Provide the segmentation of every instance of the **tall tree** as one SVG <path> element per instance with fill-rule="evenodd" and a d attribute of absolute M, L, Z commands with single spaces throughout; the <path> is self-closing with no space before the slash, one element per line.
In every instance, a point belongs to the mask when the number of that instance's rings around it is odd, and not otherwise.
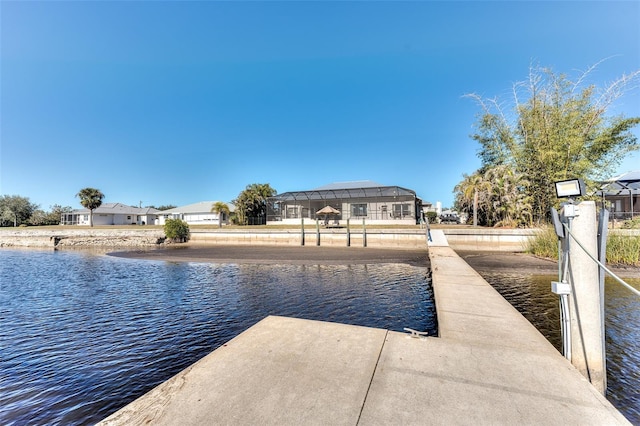
<path fill-rule="evenodd" d="M 57 205 L 50 206 L 50 211 L 48 212 L 39 209 L 34 211 L 28 221 L 30 225 L 38 226 L 55 225 L 59 225 L 61 222 L 63 214 L 72 212 L 72 207 L 68 206 L 64 207 L 56 204 Z"/>
<path fill-rule="evenodd" d="M 217 213 L 218 215 L 218 220 L 220 229 L 222 225 L 223 216 L 226 215 L 228 216 L 230 214 L 230 210 L 227 204 L 221 201 L 218 201 L 213 204 L 211 211 Z"/>
<path fill-rule="evenodd" d="M 463 175 L 463 181 L 458 184 L 454 189 L 456 196 L 456 209 L 470 214 L 473 218 L 473 225 L 476 226 L 479 224 L 479 217 L 480 209 L 485 215 L 488 201 L 488 196 L 491 191 L 491 186 L 490 182 L 484 180 L 483 174 L 478 171 L 470 175 Z M 484 219 L 482 222 L 486 222 Z"/>
<path fill-rule="evenodd" d="M 640 117 L 628 118 L 622 116 L 608 117 L 607 112 L 613 103 L 640 82 L 640 70 L 625 75 L 603 88 L 583 84 L 595 65 L 574 80 L 563 74 L 558 74 L 547 68 L 532 67 L 527 81 L 516 83 L 513 88 L 513 112 L 505 112 L 504 103 L 496 99 L 486 99 L 474 94 L 468 95 L 477 101 L 482 109 L 473 138 L 480 144 L 481 174 L 497 166 L 508 166 L 527 179 L 521 188 L 530 198 L 532 218 L 539 222 L 548 218 L 550 207 L 557 204 L 553 185 L 555 181 L 571 178 L 581 178 L 590 184 L 612 174 L 617 166 L 628 153 L 640 148 L 636 137 L 631 133 L 631 129 L 640 123 Z"/>
<path fill-rule="evenodd" d="M 485 181 L 490 182 L 490 192 L 489 196 L 491 204 L 490 213 L 491 224 L 495 226 L 527 226 L 532 224 L 531 207 L 530 198 L 525 190 L 528 184 L 528 181 L 523 174 L 517 172 L 512 168 L 506 165 L 502 165 L 488 169 L 485 173 Z"/>
<path fill-rule="evenodd" d="M 34 212 L 38 209 L 38 205 L 30 202 L 29 198 L 16 195 L 4 195 L 0 197 L 0 225 L 5 226 L 4 224 L 11 224 L 15 227 L 27 222 Z"/>
<path fill-rule="evenodd" d="M 93 188 L 88 187 L 80 190 L 76 196 L 80 198 L 80 202 L 83 207 L 89 209 L 90 213 L 90 226 L 93 227 L 93 211 L 101 206 L 104 195 L 100 190 Z"/>
<path fill-rule="evenodd" d="M 252 224 L 257 223 L 266 223 L 266 199 L 277 194 L 276 190 L 272 188 L 269 184 L 258 184 L 254 183 L 249 185 L 240 193 L 236 199 L 232 201 L 236 208 L 236 213 L 240 224 L 246 225 L 251 221 Z"/>

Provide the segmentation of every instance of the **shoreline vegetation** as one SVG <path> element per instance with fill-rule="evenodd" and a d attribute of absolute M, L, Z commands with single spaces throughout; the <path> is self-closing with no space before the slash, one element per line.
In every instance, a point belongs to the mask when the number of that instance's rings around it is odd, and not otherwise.
<path fill-rule="evenodd" d="M 606 252 L 607 263 L 611 265 L 622 266 L 640 267 L 640 235 L 626 235 L 618 233 L 614 233 L 610 231 L 607 240 L 607 254 Z M 541 229 L 535 237 L 531 238 L 526 251 L 536 256 L 557 261 L 558 257 L 558 239 L 553 228 L 549 226 Z"/>

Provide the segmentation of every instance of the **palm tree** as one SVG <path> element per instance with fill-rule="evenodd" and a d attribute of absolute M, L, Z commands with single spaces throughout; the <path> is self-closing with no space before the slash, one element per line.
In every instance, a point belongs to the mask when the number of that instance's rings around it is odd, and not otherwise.
<path fill-rule="evenodd" d="M 210 211 L 218 214 L 219 221 L 219 225 L 220 229 L 222 225 L 222 220 L 224 215 L 228 215 L 230 214 L 230 210 L 227 204 L 223 202 L 219 201 L 218 201 L 213 204 L 213 205 Z"/>
<path fill-rule="evenodd" d="M 93 210 L 94 210 L 101 206 L 104 195 L 100 190 L 93 188 L 82 188 L 76 196 L 80 198 L 80 204 L 85 208 L 89 209 L 90 213 L 90 226 L 93 227 Z"/>
<path fill-rule="evenodd" d="M 491 191 L 491 183 L 485 179 L 485 176 L 479 172 L 476 172 L 471 175 L 464 175 L 463 181 L 456 186 L 454 190 L 457 192 L 458 203 L 468 211 L 470 210 L 473 214 L 473 225 L 478 226 L 478 214 L 479 210 L 485 211 L 489 200 L 489 195 Z"/>
<path fill-rule="evenodd" d="M 232 201 L 236 209 L 236 213 L 241 224 L 245 225 L 249 223 L 249 217 L 262 223 L 266 218 L 266 212 L 267 198 L 274 196 L 277 192 L 268 184 L 254 184 L 249 185 L 240 193 L 236 199 Z"/>

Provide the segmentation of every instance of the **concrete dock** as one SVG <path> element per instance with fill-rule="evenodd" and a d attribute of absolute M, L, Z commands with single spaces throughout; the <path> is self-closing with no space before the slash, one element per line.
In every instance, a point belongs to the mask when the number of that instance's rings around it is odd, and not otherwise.
<path fill-rule="evenodd" d="M 253 424 L 283 425 L 498 424 L 630 424 L 541 334 L 451 249 L 443 236 L 435 235 L 429 251 L 439 326 L 439 337 L 413 338 L 405 333 L 348 325 L 278 317 L 268 317 L 172 378 L 104 420 L 102 425 L 128 425 L 143 424 L 174 425 Z"/>

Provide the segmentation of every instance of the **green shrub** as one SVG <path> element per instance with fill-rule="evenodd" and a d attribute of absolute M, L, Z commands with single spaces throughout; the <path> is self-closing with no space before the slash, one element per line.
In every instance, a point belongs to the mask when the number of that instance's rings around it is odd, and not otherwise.
<path fill-rule="evenodd" d="M 179 219 L 167 219 L 164 225 L 165 237 L 175 242 L 184 242 L 188 241 L 190 233 L 189 232 L 189 228 L 187 223 Z"/>
<path fill-rule="evenodd" d="M 428 211 L 427 213 L 426 211 L 426 218 L 427 218 L 429 223 L 431 224 L 436 223 L 438 215 L 437 216 L 437 212 L 432 211 Z"/>
<path fill-rule="evenodd" d="M 640 236 L 628 236 L 617 234 L 610 234 L 607 241 L 607 262 L 609 263 L 629 265 L 636 265 L 640 266 Z"/>
<path fill-rule="evenodd" d="M 554 259 L 558 259 L 558 238 L 553 227 L 549 226 L 546 226 L 535 236 L 529 239 L 526 251 L 537 256 Z"/>

